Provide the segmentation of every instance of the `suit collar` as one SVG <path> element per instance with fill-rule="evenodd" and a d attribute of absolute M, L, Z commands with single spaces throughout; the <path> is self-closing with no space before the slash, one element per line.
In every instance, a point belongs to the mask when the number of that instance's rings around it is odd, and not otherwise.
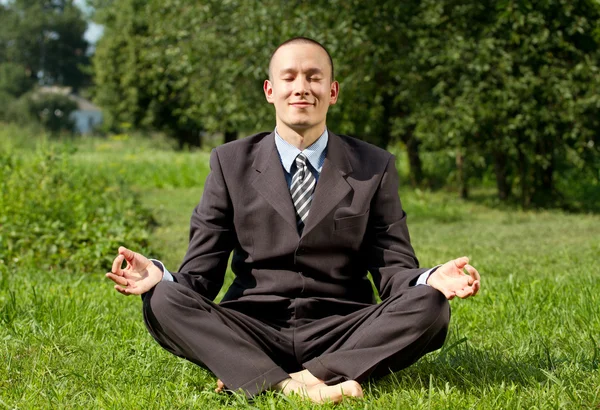
<path fill-rule="evenodd" d="M 284 174 L 284 171 L 276 148 L 273 131 L 262 139 L 258 144 L 256 155 L 252 167 L 255 171 L 256 175 L 252 181 L 253 186 L 265 199 L 294 229 L 297 233 L 296 216 L 295 211 Z"/>
<path fill-rule="evenodd" d="M 326 160 L 329 160 L 338 170 L 343 177 L 351 173 L 352 173 L 353 169 L 350 162 L 349 157 L 348 147 L 343 143 L 340 137 L 329 131 L 329 136 Z"/>
<path fill-rule="evenodd" d="M 267 135 L 257 144 L 258 146 L 256 155 L 252 165 L 253 169 L 261 173 L 269 166 L 272 154 L 274 154 L 277 156 L 275 143 L 274 139 L 275 135 L 274 131 Z"/>
<path fill-rule="evenodd" d="M 327 154 L 314 194 L 310 212 L 306 221 L 302 236 L 307 235 L 352 189 L 345 178 L 353 171 L 349 158 L 350 154 L 347 146 L 340 137 L 329 131 Z M 283 168 L 275 144 L 274 131 L 263 138 L 258 144 L 257 152 L 252 166 L 257 175 L 252 181 L 252 185 L 289 224 L 296 229 L 296 215 L 285 178 Z"/>
<path fill-rule="evenodd" d="M 348 149 L 340 137 L 329 131 L 329 137 L 327 153 L 321 174 L 316 187 L 308 217 L 305 222 L 305 226 L 302 237 L 306 235 L 317 226 L 319 222 L 335 208 L 344 197 L 350 193 L 352 189 L 346 180 L 346 176 L 352 172 L 352 167 L 350 162 Z"/>

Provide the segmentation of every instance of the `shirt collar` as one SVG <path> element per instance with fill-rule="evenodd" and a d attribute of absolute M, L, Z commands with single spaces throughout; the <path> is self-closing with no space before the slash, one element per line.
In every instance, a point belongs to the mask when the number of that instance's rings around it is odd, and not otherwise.
<path fill-rule="evenodd" d="M 275 128 L 275 143 L 284 169 L 289 173 L 291 172 L 291 168 L 298 154 L 303 153 L 307 158 L 312 167 L 316 170 L 320 172 L 323 165 L 324 153 L 326 149 L 328 140 L 328 132 L 326 128 L 322 135 L 312 144 L 302 151 L 286 141 L 278 134 Z"/>

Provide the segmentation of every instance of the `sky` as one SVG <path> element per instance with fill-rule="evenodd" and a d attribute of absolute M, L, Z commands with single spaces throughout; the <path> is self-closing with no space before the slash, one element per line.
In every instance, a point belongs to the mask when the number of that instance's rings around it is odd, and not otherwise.
<path fill-rule="evenodd" d="M 103 31 L 103 26 L 97 24 L 90 21 L 88 21 L 88 27 L 84 35 L 84 37 L 90 44 L 94 45 L 97 41 L 102 35 Z M 87 15 L 89 11 L 89 7 L 87 7 L 85 0 L 74 0 L 74 4 L 84 11 Z"/>

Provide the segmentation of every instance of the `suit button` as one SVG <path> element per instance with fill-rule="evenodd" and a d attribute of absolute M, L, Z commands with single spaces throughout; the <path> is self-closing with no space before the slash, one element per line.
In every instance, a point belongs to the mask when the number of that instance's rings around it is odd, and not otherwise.
<path fill-rule="evenodd" d="M 296 255 L 302 255 L 302 254 L 306 253 L 306 248 L 302 247 L 299 247 L 296 252 Z"/>

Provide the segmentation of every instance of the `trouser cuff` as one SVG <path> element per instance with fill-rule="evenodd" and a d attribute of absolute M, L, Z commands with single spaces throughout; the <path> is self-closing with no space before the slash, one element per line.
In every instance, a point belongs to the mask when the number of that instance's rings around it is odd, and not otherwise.
<path fill-rule="evenodd" d="M 303 364 L 303 367 L 309 371 L 312 375 L 328 384 L 335 384 L 340 383 L 348 379 L 347 378 L 333 372 L 323 365 L 319 358 L 317 357 Z"/>
<path fill-rule="evenodd" d="M 270 389 L 278 383 L 290 377 L 289 374 L 279 367 L 277 367 L 268 371 L 262 375 L 240 386 L 227 386 L 233 391 L 242 390 L 246 397 L 250 398 L 263 392 Z"/>

